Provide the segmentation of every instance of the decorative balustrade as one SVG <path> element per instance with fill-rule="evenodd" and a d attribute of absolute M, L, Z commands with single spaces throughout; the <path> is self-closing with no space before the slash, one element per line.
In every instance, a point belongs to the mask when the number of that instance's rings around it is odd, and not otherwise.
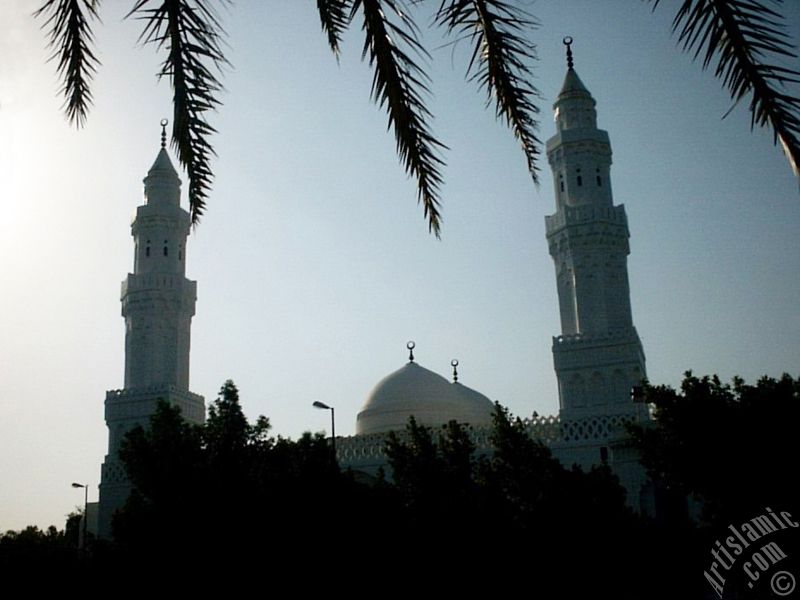
<path fill-rule="evenodd" d="M 611 341 L 617 341 L 634 339 L 638 339 L 638 335 L 634 327 L 612 330 L 607 332 L 596 334 L 579 333 L 577 334 L 566 334 L 553 337 L 553 344 L 554 348 L 570 345 L 584 344 L 603 343 Z"/>
<path fill-rule="evenodd" d="M 638 422 L 642 419 L 634 415 L 603 415 L 563 421 L 559 416 L 537 416 L 523 419 L 525 429 L 531 437 L 549 446 L 590 442 L 606 442 L 626 436 L 625 424 L 629 422 Z M 378 433 L 374 434 L 336 438 L 337 458 L 342 466 L 350 466 L 386 464 L 388 460 L 385 451 L 387 440 L 387 434 Z M 493 447 L 491 440 L 492 429 L 488 427 L 474 427 L 468 426 L 467 430 L 478 452 L 490 452 Z M 407 439 L 405 431 L 397 434 L 400 440 Z"/>
<path fill-rule="evenodd" d="M 105 405 L 107 422 L 118 421 L 139 420 L 145 422 L 153 413 L 157 400 L 161 399 L 179 406 L 183 415 L 187 420 L 201 424 L 205 419 L 204 397 L 170 384 L 165 384 L 127 389 L 119 389 L 107 391 Z"/>
<path fill-rule="evenodd" d="M 128 293 L 138 291 L 176 289 L 186 293 L 196 293 L 196 281 L 188 280 L 183 274 L 171 273 L 142 273 L 140 274 L 129 274 L 127 278 L 121 283 L 121 296 L 123 297 Z"/>
<path fill-rule="evenodd" d="M 131 388 L 133 389 L 122 389 L 110 390 L 106 392 L 106 401 L 125 401 L 135 399 L 144 396 L 151 396 L 161 394 L 168 394 L 174 397 L 179 397 L 186 400 L 203 400 L 202 396 L 170 384 Z"/>
<path fill-rule="evenodd" d="M 546 224 L 546 231 L 549 234 L 558 230 L 565 226 L 574 224 L 598 222 L 604 222 L 622 225 L 627 225 L 627 219 L 623 205 L 611 206 L 595 206 L 590 204 L 579 206 L 567 206 L 550 216 L 545 216 Z"/>

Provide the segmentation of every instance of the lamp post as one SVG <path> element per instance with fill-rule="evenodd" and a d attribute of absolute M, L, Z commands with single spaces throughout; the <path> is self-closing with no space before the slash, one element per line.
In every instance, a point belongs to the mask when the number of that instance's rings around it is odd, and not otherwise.
<path fill-rule="evenodd" d="M 74 488 L 84 488 L 85 494 L 84 511 L 82 521 L 82 538 L 80 543 L 79 548 L 85 551 L 86 546 L 87 532 L 88 508 L 88 484 L 73 483 L 70 485 Z"/>
<path fill-rule="evenodd" d="M 331 443 L 333 455 L 334 462 L 338 462 L 337 461 L 335 442 L 335 414 L 334 407 L 328 405 L 322 402 L 318 401 L 314 401 L 312 405 L 316 408 L 327 410 L 331 410 Z"/>

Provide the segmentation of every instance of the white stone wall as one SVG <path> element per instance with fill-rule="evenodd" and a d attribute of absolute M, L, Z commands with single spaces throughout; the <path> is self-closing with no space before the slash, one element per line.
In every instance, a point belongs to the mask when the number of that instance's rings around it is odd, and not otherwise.
<path fill-rule="evenodd" d="M 129 274 L 122 291 L 122 313 L 126 321 L 125 374 L 125 388 L 135 388 L 168 384 L 187 390 L 189 385 L 190 330 L 192 317 L 195 311 L 196 293 L 196 283 L 180 275 L 148 273 L 143 275 Z"/>

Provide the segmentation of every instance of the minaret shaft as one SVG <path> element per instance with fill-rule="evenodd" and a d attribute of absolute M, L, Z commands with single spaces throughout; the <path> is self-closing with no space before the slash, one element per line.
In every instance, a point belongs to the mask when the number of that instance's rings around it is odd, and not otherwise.
<path fill-rule="evenodd" d="M 565 418 L 633 412 L 637 407 L 630 402 L 630 387 L 639 384 L 645 374 L 645 357 L 638 335 L 633 325 L 627 269 L 629 231 L 624 206 L 614 205 L 610 181 L 611 149 L 608 133 L 597 128 L 596 103 L 573 69 L 569 69 L 555 105 L 557 133 L 547 142 L 548 159 L 553 172 L 557 211 L 546 219 L 547 241 L 555 265 L 562 334 L 554 338 L 553 349 L 555 367 L 559 383 L 560 409 Z"/>
<path fill-rule="evenodd" d="M 186 243 L 190 228 L 190 215 L 180 207 L 180 181 L 163 146 L 144 181 L 146 203 L 138 208 L 131 229 L 135 244 L 133 272 L 123 281 L 121 292 L 122 314 L 126 322 L 124 389 L 106 392 L 105 418 L 109 431 L 109 447 L 103 467 L 100 489 L 99 535 L 109 537 L 112 513 L 123 506 L 132 488 L 119 458 L 119 449 L 125 434 L 137 425 L 146 426 L 160 399 L 179 407 L 184 418 L 191 422 L 200 423 L 205 419 L 204 398 L 189 391 L 190 322 L 195 313 L 196 283 L 185 277 Z"/>
<path fill-rule="evenodd" d="M 122 314 L 126 319 L 125 389 L 162 385 L 172 385 L 182 389 L 189 389 L 190 323 L 195 311 L 196 283 L 184 277 L 186 255 L 185 248 L 189 227 L 189 214 L 178 206 L 152 206 L 148 204 L 139 207 L 132 229 L 136 247 L 133 273 L 122 284 Z"/>

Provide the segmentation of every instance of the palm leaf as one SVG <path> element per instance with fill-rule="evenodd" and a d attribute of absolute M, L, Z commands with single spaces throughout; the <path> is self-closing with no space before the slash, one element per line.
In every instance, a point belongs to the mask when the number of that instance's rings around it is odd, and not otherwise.
<path fill-rule="evenodd" d="M 702 54 L 704 70 L 717 58 L 715 74 L 729 90 L 735 105 L 750 94 L 751 127 L 769 125 L 773 131 L 775 143 L 780 143 L 796 176 L 800 176 L 800 99 L 787 92 L 787 85 L 800 83 L 800 71 L 769 62 L 781 57 L 785 60 L 797 61 L 798 56 L 787 35 L 781 14 L 773 8 L 782 4 L 782 0 L 773 0 L 769 3 L 759 0 L 684 0 L 673 20 L 673 31 L 679 32 L 679 42 L 685 51 L 694 53 L 695 60 Z M 651 0 L 656 8 L 661 0 Z"/>
<path fill-rule="evenodd" d="M 444 164 L 437 151 L 446 148 L 431 133 L 426 121 L 431 115 L 422 98 L 422 93 L 429 93 L 428 76 L 403 47 L 423 57 L 428 57 L 427 53 L 417 38 L 418 29 L 412 19 L 403 12 L 395 0 L 354 0 L 352 7 L 351 18 L 360 8 L 363 18 L 363 30 L 366 34 L 361 58 L 369 56 L 369 63 L 374 70 L 371 94 L 373 100 L 386 109 L 389 115 L 388 128 L 394 128 L 397 151 L 407 172 L 418 180 L 418 201 L 422 203 L 430 231 L 440 237 L 439 189 L 442 182 L 440 167 Z M 395 22 L 388 17 L 385 8 L 395 16 Z"/>
<path fill-rule="evenodd" d="M 533 74 L 529 63 L 537 58 L 535 45 L 526 39 L 538 24 L 528 13 L 513 4 L 499 0 L 442 0 L 436 15 L 436 22 L 462 38 L 470 39 L 474 45 L 467 73 L 487 94 L 487 106 L 494 100 L 497 117 L 504 120 L 521 144 L 526 157 L 528 169 L 534 181 L 538 183 L 538 160 L 541 143 L 536 134 L 538 123 L 535 116 L 540 112 L 535 101 L 541 94 L 530 82 Z"/>
<path fill-rule="evenodd" d="M 42 27 L 49 27 L 49 47 L 56 49 L 50 59 L 58 58 L 57 70 L 62 84 L 58 94 L 64 94 L 65 100 L 63 108 L 69 121 L 79 127 L 84 125 L 92 99 L 90 84 L 99 62 L 91 49 L 93 38 L 89 20 L 98 19 L 97 10 L 98 0 L 48 0 L 34 13 L 34 17 L 48 16 Z"/>
<path fill-rule="evenodd" d="M 342 34 L 348 27 L 350 23 L 352 4 L 352 0 L 317 0 L 317 6 L 320 16 L 321 25 L 323 30 L 327 35 L 329 44 L 331 48 L 338 60 L 340 52 L 341 38 Z"/>
<path fill-rule="evenodd" d="M 228 63 L 221 49 L 221 38 L 225 33 L 209 0 L 137 0 L 127 16 L 135 15 L 146 22 L 139 39 L 144 43 L 153 43 L 160 49 L 165 49 L 167 54 L 158 75 L 169 77 L 173 90 L 173 122 L 171 144 L 176 149 L 180 163 L 186 168 L 189 180 L 189 199 L 193 225 L 197 224 L 204 211 L 213 176 L 209 161 L 215 153 L 208 138 L 217 131 L 207 122 L 206 113 L 220 105 L 217 95 L 223 88 L 210 66 L 219 71 Z"/>

